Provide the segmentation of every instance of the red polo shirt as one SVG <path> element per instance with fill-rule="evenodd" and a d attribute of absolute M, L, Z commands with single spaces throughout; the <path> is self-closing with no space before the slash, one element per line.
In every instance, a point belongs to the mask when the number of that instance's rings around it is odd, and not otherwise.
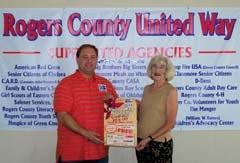
<path fill-rule="evenodd" d="M 101 135 L 100 138 L 104 141 L 104 110 L 103 97 L 106 92 L 110 93 L 116 98 L 118 97 L 117 93 L 116 93 L 112 84 L 106 79 L 95 74 L 92 80 L 84 77 L 78 70 L 75 73 L 65 78 L 60 82 L 56 88 L 54 96 L 54 112 L 64 111 L 68 112 L 80 125 L 89 130 L 93 130 Z M 95 144 L 86 139 L 80 135 L 74 133 L 68 129 L 64 127 L 61 123 L 58 123 L 58 129 L 57 154 L 56 152 L 57 158 L 61 155 L 62 161 L 83 160 L 93 160 L 102 158 L 107 156 L 108 152 L 107 147 L 102 144 Z"/>

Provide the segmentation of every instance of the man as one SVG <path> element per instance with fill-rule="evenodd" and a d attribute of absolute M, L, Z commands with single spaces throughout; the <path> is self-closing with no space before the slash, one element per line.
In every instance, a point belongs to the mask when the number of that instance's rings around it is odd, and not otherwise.
<path fill-rule="evenodd" d="M 93 45 L 85 44 L 80 46 L 76 54 L 76 59 L 78 66 L 76 72 L 64 78 L 57 86 L 54 95 L 54 110 L 56 114 L 58 122 L 58 135 L 56 157 L 57 163 L 108 163 L 108 147 L 104 146 L 104 100 L 111 98 L 117 98 L 118 96 L 111 82 L 106 79 L 95 74 L 95 71 L 98 59 L 98 49 Z"/>

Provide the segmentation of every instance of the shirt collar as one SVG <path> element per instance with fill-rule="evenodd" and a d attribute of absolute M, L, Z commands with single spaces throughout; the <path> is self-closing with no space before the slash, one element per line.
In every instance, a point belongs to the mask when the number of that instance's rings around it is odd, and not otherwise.
<path fill-rule="evenodd" d="M 86 78 L 86 77 L 82 75 L 82 73 L 77 70 L 76 69 L 75 73 L 78 77 L 80 80 L 89 80 L 89 78 Z M 91 79 L 96 80 L 96 74 L 94 71 L 93 76 L 93 78 Z"/>

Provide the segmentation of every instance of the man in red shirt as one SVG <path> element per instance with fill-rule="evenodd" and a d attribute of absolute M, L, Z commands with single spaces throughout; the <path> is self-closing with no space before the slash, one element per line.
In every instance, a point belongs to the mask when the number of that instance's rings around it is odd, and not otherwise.
<path fill-rule="evenodd" d="M 60 81 L 56 88 L 54 95 L 54 110 L 56 114 L 58 122 L 58 130 L 57 128 L 58 135 L 56 155 L 56 162 L 61 163 L 83 163 L 87 162 L 96 163 L 108 163 L 108 147 L 104 146 L 104 100 L 111 98 L 117 98 L 118 96 L 113 86 L 110 81 L 96 74 L 95 71 L 98 59 L 98 49 L 93 45 L 89 44 L 85 44 L 80 46 L 76 54 L 76 59 L 78 66 L 76 72 L 66 77 Z"/>

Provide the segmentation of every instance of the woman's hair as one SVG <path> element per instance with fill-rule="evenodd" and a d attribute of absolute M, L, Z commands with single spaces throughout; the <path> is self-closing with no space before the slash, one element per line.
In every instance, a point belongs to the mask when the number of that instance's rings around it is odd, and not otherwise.
<path fill-rule="evenodd" d="M 167 81 L 169 81 L 173 79 L 175 74 L 175 68 L 173 64 L 170 59 L 169 59 L 166 57 L 159 55 L 155 55 L 157 56 L 152 57 L 148 65 L 147 69 L 147 73 L 150 78 L 152 78 L 152 71 L 151 73 L 152 69 L 152 66 L 155 65 L 159 65 L 163 64 L 166 65 L 166 73 L 165 77 Z"/>

